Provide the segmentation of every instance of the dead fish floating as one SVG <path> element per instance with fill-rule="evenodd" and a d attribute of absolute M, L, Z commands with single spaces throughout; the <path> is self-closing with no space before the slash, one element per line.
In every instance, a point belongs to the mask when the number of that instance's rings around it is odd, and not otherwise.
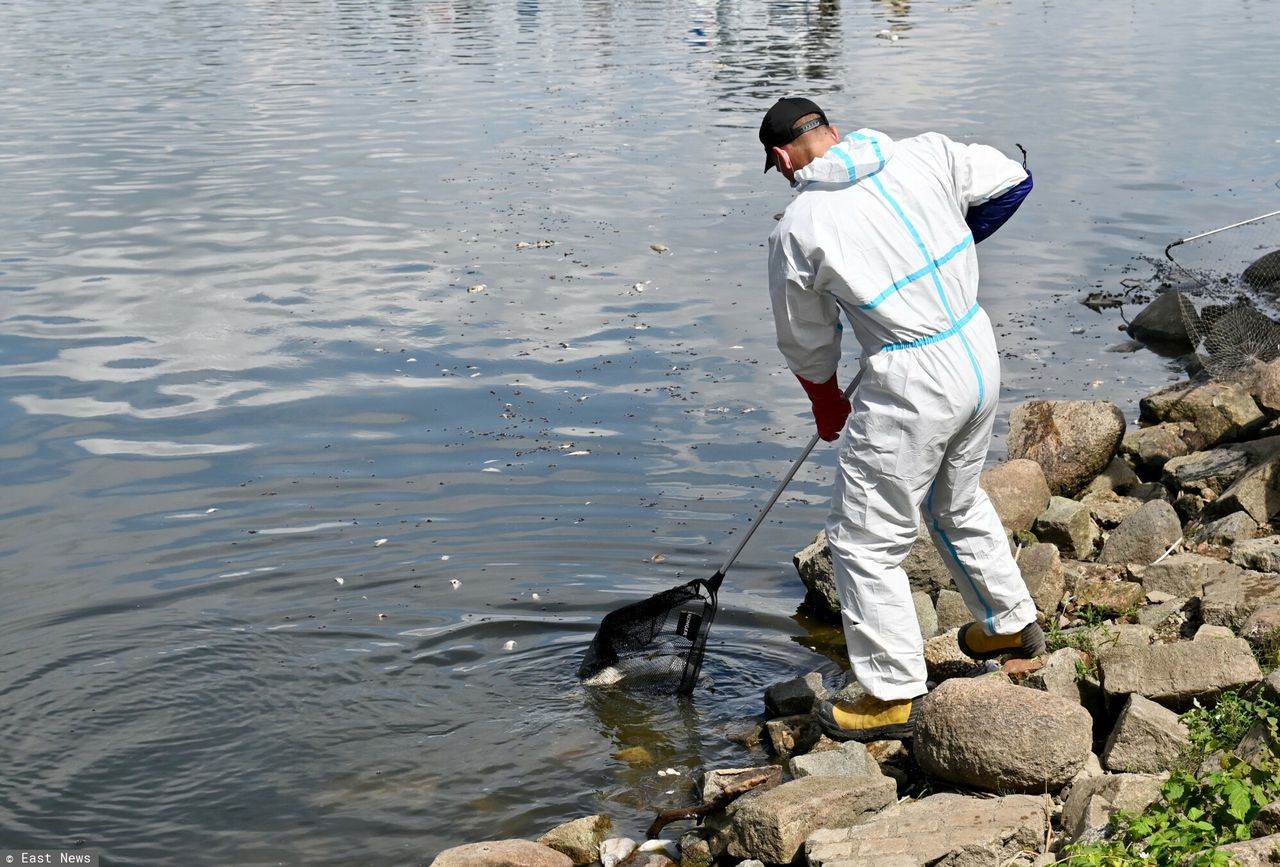
<path fill-rule="evenodd" d="M 664 244 L 659 243 L 655 243 L 650 245 L 650 249 L 659 254 L 669 252 L 669 248 Z"/>
<path fill-rule="evenodd" d="M 554 246 L 556 242 L 548 239 L 535 242 L 521 241 L 516 243 L 515 248 L 518 250 L 533 248 L 540 249 L 548 248 Z"/>

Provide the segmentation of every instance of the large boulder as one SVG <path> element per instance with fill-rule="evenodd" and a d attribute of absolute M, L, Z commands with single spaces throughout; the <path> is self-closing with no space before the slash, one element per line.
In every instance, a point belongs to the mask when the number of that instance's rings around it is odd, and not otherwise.
<path fill-rule="evenodd" d="M 1145 504 L 1136 512 L 1117 527 L 1103 545 L 1098 561 L 1105 564 L 1151 564 L 1182 536 L 1181 521 L 1171 505 L 1161 500 L 1154 500 Z"/>
<path fill-rule="evenodd" d="M 876 866 L 937 864 L 949 855 L 973 847 L 1001 849 L 1006 855 L 979 863 L 999 864 L 1020 851 L 1039 853 L 1044 851 L 1052 810 L 1052 801 L 1045 796 L 1017 794 L 992 798 L 980 798 L 953 793 L 940 793 L 915 801 L 904 801 L 887 808 L 868 821 L 852 827 L 819 830 L 811 834 L 804 847 L 809 867 L 837 867 L 841 865 L 872 865 Z"/>
<path fill-rule="evenodd" d="M 1167 774 L 1156 775 L 1121 773 L 1090 778 L 1074 783 L 1062 811 L 1062 828 L 1071 839 L 1078 839 L 1087 831 L 1107 826 L 1117 811 L 1140 812 L 1158 799 Z"/>
<path fill-rule="evenodd" d="M 1104 690 L 1109 699 L 1125 698 L 1131 694 L 1137 694 L 1177 711 L 1185 711 L 1197 700 L 1212 701 L 1225 690 L 1258 682 L 1262 679 L 1262 673 L 1247 642 L 1241 639 L 1220 640 L 1116 647 L 1101 656 L 1102 681 Z"/>
<path fill-rule="evenodd" d="M 1132 467 L 1122 458 L 1117 455 L 1097 477 L 1086 486 L 1081 494 L 1085 495 L 1102 492 L 1108 492 L 1124 495 L 1133 487 L 1143 482 Z"/>
<path fill-rule="evenodd" d="M 1280 833 L 1244 841 L 1218 846 L 1215 851 L 1227 855 L 1231 867 L 1273 867 L 1276 863 L 1275 853 L 1280 849 Z M 1207 861 L 1200 863 L 1211 863 Z"/>
<path fill-rule="evenodd" d="M 1241 511 L 1202 524 L 1193 534 L 1190 541 L 1195 544 L 1204 543 L 1229 547 L 1241 541 L 1253 538 L 1260 525 L 1245 512 Z"/>
<path fill-rule="evenodd" d="M 468 844 L 448 849 L 439 854 L 429 867 L 574 867 L 570 857 L 547 846 L 527 840 L 503 840 Z"/>
<path fill-rule="evenodd" d="M 991 681 L 957 678 L 942 683 L 923 700 L 915 731 L 913 750 L 917 761 L 927 773 L 952 782 L 1000 792 L 1043 792 L 1063 787 L 1083 767 L 1091 747 L 1092 717 L 1076 702 L 1038 690 Z"/>
<path fill-rule="evenodd" d="M 1143 501 L 1132 497 L 1123 496 L 1109 491 L 1097 491 L 1083 496 L 1080 501 L 1088 510 L 1094 521 L 1101 527 L 1110 529 L 1117 526 L 1141 508 Z"/>
<path fill-rule="evenodd" d="M 788 864 L 794 860 L 809 835 L 820 828 L 839 828 L 857 824 L 897 800 L 896 784 L 890 777 L 864 777 L 808 776 L 785 783 L 758 796 L 736 802 L 730 825 L 725 835 L 728 854 L 738 858 L 756 858 L 767 863 Z"/>
<path fill-rule="evenodd" d="M 1184 751 L 1190 744 L 1187 727 L 1179 721 L 1178 715 L 1164 707 L 1139 695 L 1131 694 L 1119 716 L 1102 754 L 1102 762 L 1109 770 L 1132 773 L 1157 773 L 1173 769 Z"/>
<path fill-rule="evenodd" d="M 1009 461 L 986 470 L 981 474 L 980 485 L 988 495 L 1003 525 L 1009 530 L 1030 530 L 1036 518 L 1048 504 L 1051 493 L 1043 470 L 1036 461 L 1021 459 Z"/>
<path fill-rule="evenodd" d="M 1189 422 L 1193 424 L 1207 447 L 1253 434 L 1265 424 L 1266 419 L 1245 386 L 1235 383 L 1209 381 L 1200 383 L 1178 383 L 1159 390 L 1141 399 L 1140 409 L 1143 420 L 1155 422 Z"/>
<path fill-rule="evenodd" d="M 1052 493 L 1068 496 L 1076 494 L 1104 470 L 1115 455 L 1125 429 L 1123 413 L 1114 404 L 1104 401 L 1041 401 L 1037 400 L 1014 408 L 1009 418 L 1008 451 L 1010 459 L 1030 459 L 1041 465 Z"/>
<path fill-rule="evenodd" d="M 774 684 L 767 688 L 764 695 L 766 719 L 781 717 L 808 714 L 813 712 L 818 702 L 827 697 L 827 691 L 823 683 L 822 675 L 818 672 L 812 672 L 807 675 Z"/>

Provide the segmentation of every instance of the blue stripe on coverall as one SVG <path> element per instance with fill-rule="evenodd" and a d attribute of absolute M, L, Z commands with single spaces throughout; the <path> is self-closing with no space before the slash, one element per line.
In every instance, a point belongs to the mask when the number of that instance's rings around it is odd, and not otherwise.
<path fill-rule="evenodd" d="M 949 304 L 936 267 L 928 270 L 955 333 L 959 335 L 973 368 L 979 387 L 979 408 L 985 403 L 985 385 L 976 357 Z M 870 179 L 885 200 L 890 204 L 914 239 L 928 266 L 935 261 L 916 228 L 912 223 L 901 206 L 887 190 L 876 174 L 872 172 Z M 962 561 L 953 543 L 942 528 L 935 515 L 932 526 L 944 542 L 950 555 L 969 584 L 975 598 L 981 601 L 987 614 L 988 633 L 994 616 L 989 604 L 978 590 L 977 584 Z M 882 168 L 885 162 L 876 139 L 855 132 L 852 137 L 870 142 Z M 933 486 L 925 504 L 933 516 L 932 502 Z M 974 308 L 966 314 L 966 320 L 977 312 Z"/>

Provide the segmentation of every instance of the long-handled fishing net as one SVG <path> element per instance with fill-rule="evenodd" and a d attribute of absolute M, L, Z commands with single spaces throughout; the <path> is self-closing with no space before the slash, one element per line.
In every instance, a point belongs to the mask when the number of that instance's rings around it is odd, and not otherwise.
<path fill-rule="evenodd" d="M 762 510 L 750 524 L 737 546 L 709 579 L 697 579 L 612 611 L 604 617 L 580 665 L 578 675 L 587 685 L 600 686 L 618 685 L 655 693 L 690 695 L 697 684 L 705 652 L 707 638 L 717 610 L 717 595 L 726 573 L 818 442 L 816 433 L 781 481 Z M 846 398 L 852 393 L 862 377 L 861 370 L 844 391 Z"/>
<path fill-rule="evenodd" d="M 1275 211 L 1175 241 L 1165 249 L 1166 258 L 1191 280 L 1178 295 L 1183 320 L 1189 338 L 1205 370 L 1215 379 L 1232 379 L 1248 374 L 1256 365 L 1280 358 L 1280 269 L 1280 211 Z"/>

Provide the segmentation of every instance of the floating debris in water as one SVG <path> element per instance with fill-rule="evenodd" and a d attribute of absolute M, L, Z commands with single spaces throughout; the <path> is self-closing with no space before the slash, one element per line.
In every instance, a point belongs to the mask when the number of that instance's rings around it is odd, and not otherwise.
<path fill-rule="evenodd" d="M 380 547 L 384 545 L 388 542 L 388 538 L 380 538 L 373 543 L 373 547 Z"/>
<path fill-rule="evenodd" d="M 588 450 L 576 450 L 568 453 L 567 452 L 567 456 L 577 456 L 590 455 L 592 451 Z"/>
<path fill-rule="evenodd" d="M 387 615 L 384 613 L 380 613 L 379 612 L 378 617 L 379 620 L 383 620 L 387 618 Z"/>
<path fill-rule="evenodd" d="M 522 241 L 517 242 L 515 246 L 517 250 L 532 248 L 537 248 L 541 249 L 555 246 L 555 240 L 545 239 L 535 242 Z"/>
<path fill-rule="evenodd" d="M 454 578 L 450 580 L 450 584 L 453 589 L 458 589 L 461 585 L 461 580 Z"/>
<path fill-rule="evenodd" d="M 451 555 L 441 555 L 440 559 L 443 561 L 448 561 L 451 557 Z"/>
<path fill-rule="evenodd" d="M 669 251 L 669 248 L 664 244 L 659 243 L 655 243 L 650 245 L 650 249 L 657 253 L 661 254 Z"/>
<path fill-rule="evenodd" d="M 637 850 L 637 842 L 628 838 L 612 838 L 604 841 L 600 844 L 599 855 L 602 867 L 615 867 Z"/>
<path fill-rule="evenodd" d="M 468 287 L 467 292 L 473 294 L 484 292 L 487 288 L 487 284 L 476 284 Z"/>
<path fill-rule="evenodd" d="M 207 509 L 205 513 L 207 514 L 211 514 L 216 512 L 220 510 L 219 509 L 215 507 L 216 508 L 211 508 Z"/>
<path fill-rule="evenodd" d="M 666 561 L 667 557 L 661 553 L 657 553 L 651 558 L 652 562 L 658 563 L 662 563 Z"/>
<path fill-rule="evenodd" d="M 337 584 L 342 585 L 345 583 L 344 578 L 340 577 L 335 577 L 334 579 Z"/>
<path fill-rule="evenodd" d="M 644 292 L 651 281 L 645 281 L 643 282 L 637 282 L 632 285 L 632 289 L 637 292 Z"/>
<path fill-rule="evenodd" d="M 1097 312 L 1103 309 L 1122 307 L 1126 300 L 1119 295 L 1103 292 L 1092 292 L 1085 297 L 1082 302 L 1085 306 Z"/>
<path fill-rule="evenodd" d="M 482 472 L 491 473 L 499 473 L 502 471 L 498 468 L 494 467 L 487 467 L 482 470 Z"/>
<path fill-rule="evenodd" d="M 504 651 L 512 651 L 516 649 L 517 645 L 516 641 L 512 640 L 508 640 L 503 646 Z"/>

